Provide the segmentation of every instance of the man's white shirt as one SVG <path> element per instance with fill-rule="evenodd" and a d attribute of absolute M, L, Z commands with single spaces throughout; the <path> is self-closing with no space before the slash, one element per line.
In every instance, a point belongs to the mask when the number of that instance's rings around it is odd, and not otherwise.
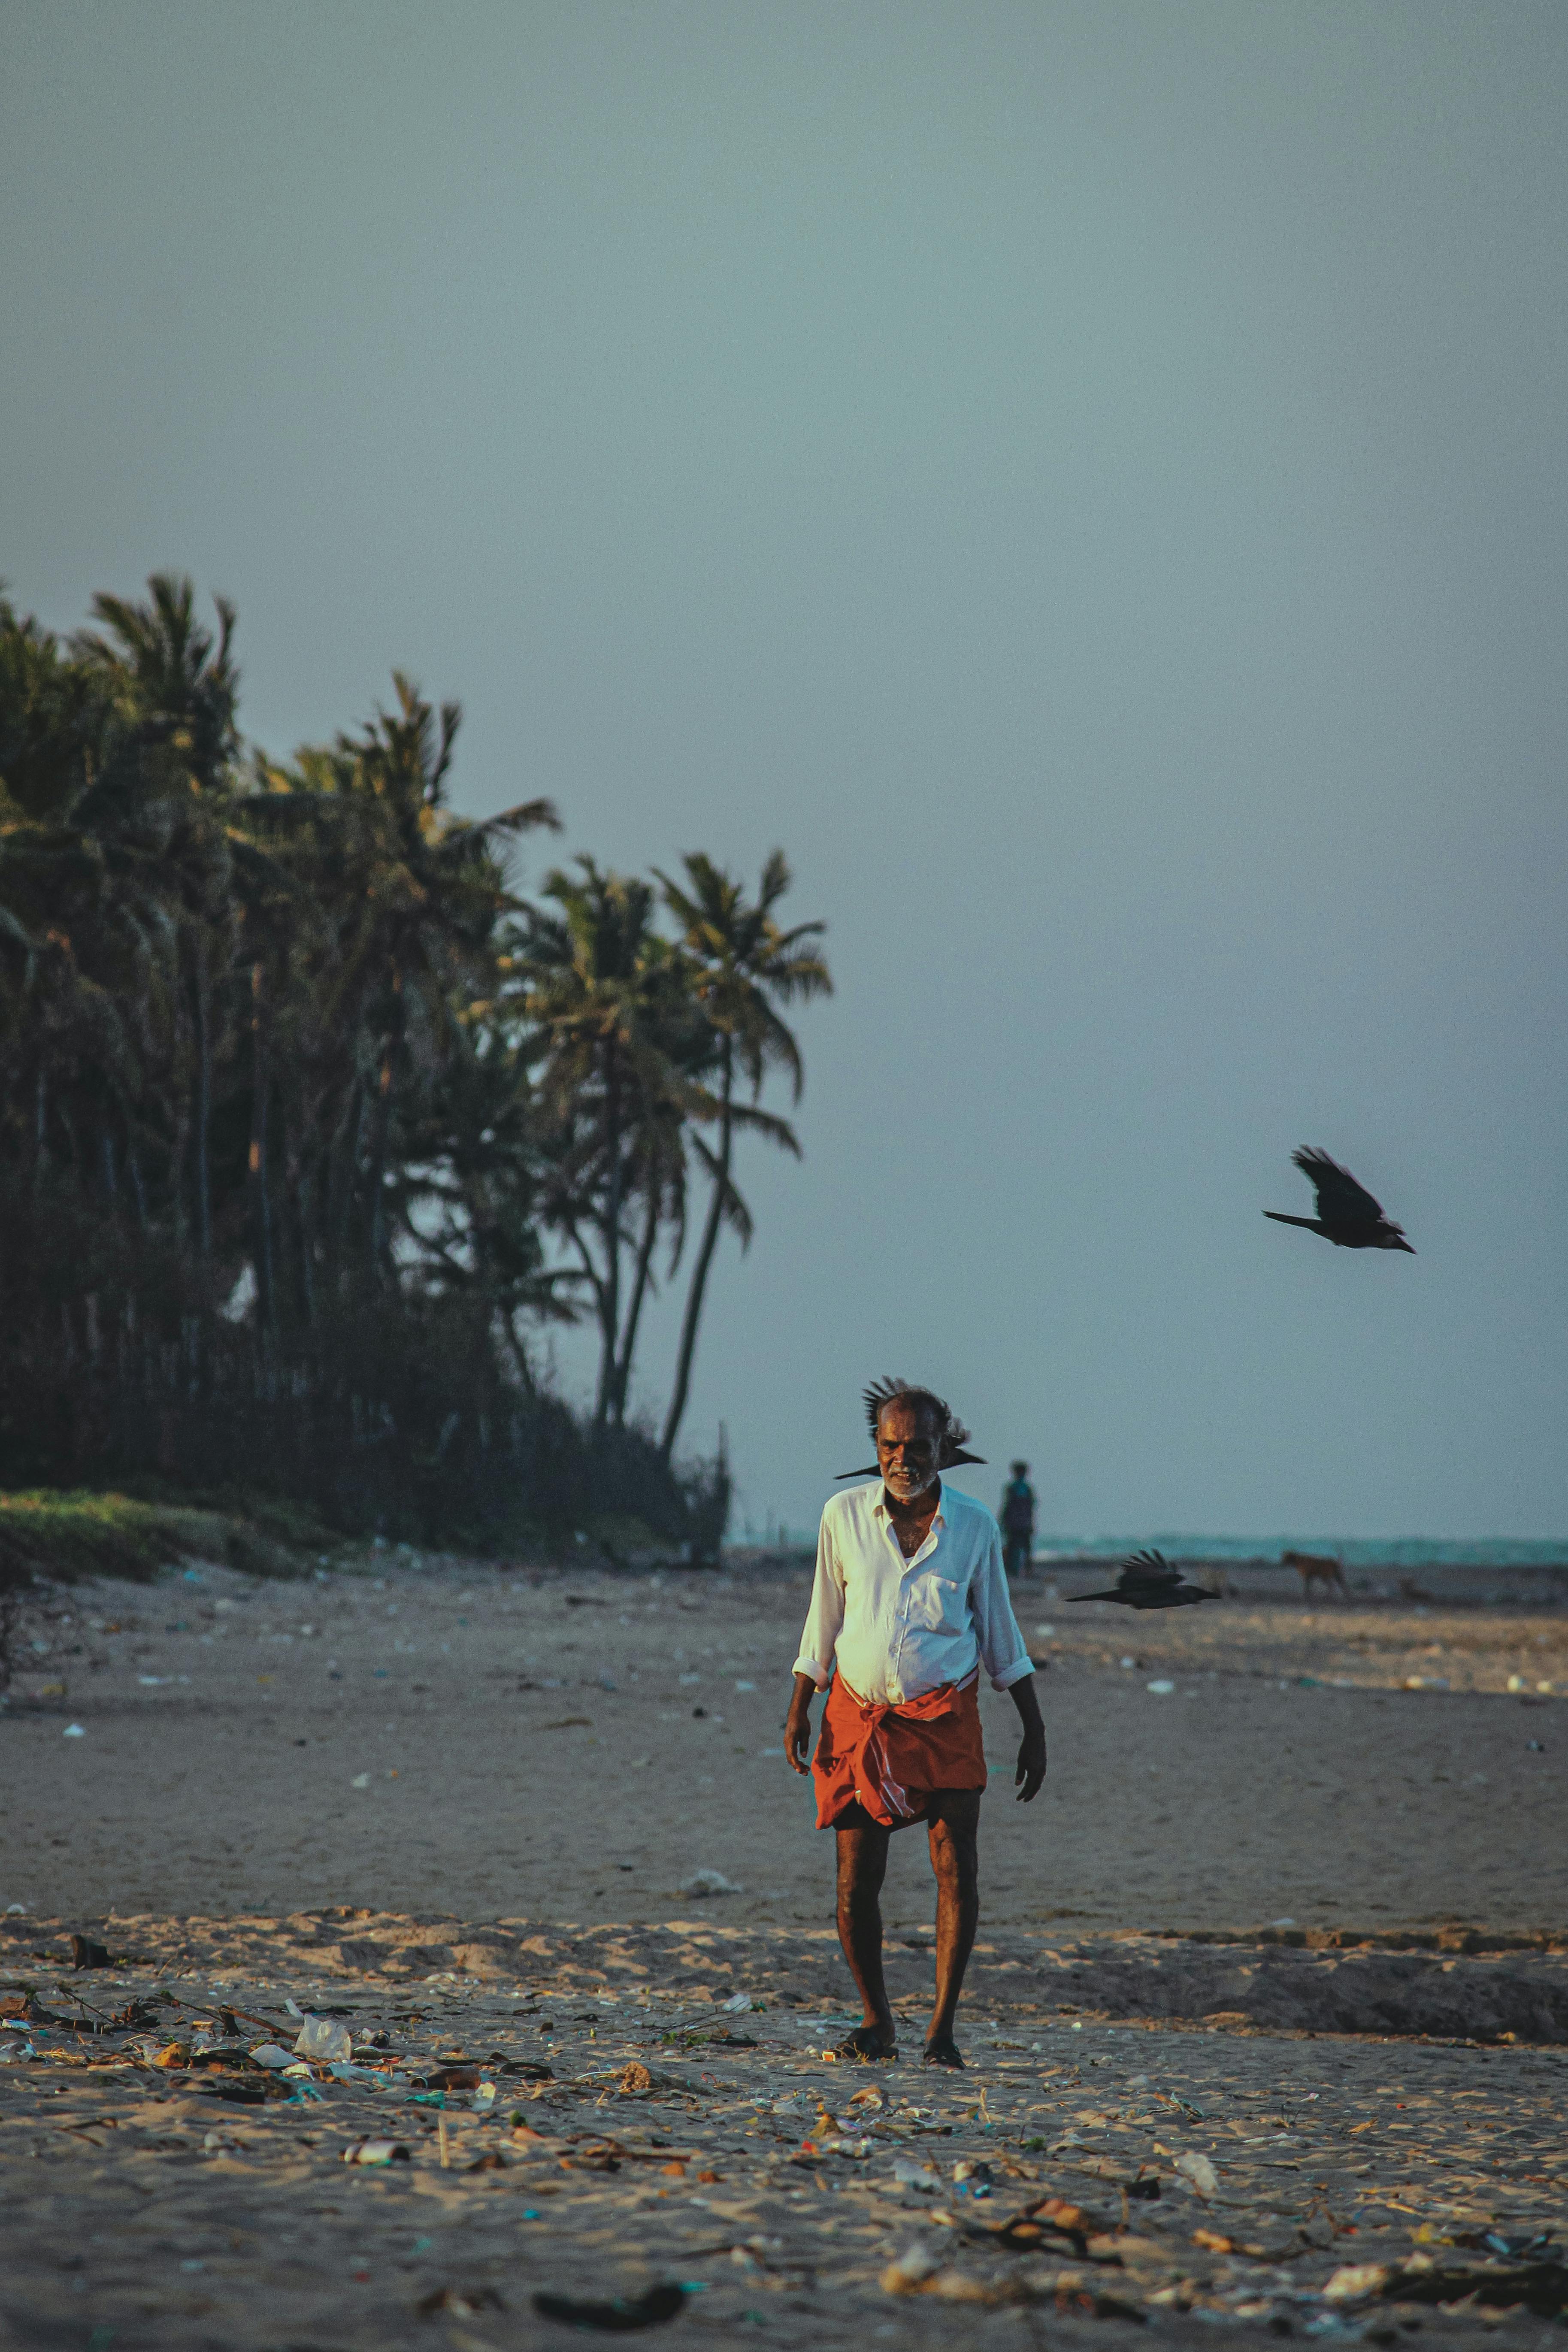
<path fill-rule="evenodd" d="M 909 1562 L 903 1559 L 879 1479 L 833 1495 L 822 1514 L 813 1595 L 795 1669 L 825 1688 L 835 1664 L 858 1697 L 874 1705 L 902 1704 L 948 1682 L 961 1683 L 982 1664 L 999 1691 L 1031 1673 L 1031 1663 L 1010 1603 L 998 1524 L 984 1505 L 943 1483 L 937 1513 L 922 1546 Z"/>

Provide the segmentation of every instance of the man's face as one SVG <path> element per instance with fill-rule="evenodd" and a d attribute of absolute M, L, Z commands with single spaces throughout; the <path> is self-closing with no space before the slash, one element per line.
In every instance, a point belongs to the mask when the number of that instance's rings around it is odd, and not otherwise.
<path fill-rule="evenodd" d="M 896 1401 L 884 1407 L 879 1419 L 876 1442 L 879 1466 L 885 1487 L 895 1501 L 909 1503 L 929 1488 L 938 1477 L 940 1430 L 929 1410 Z"/>

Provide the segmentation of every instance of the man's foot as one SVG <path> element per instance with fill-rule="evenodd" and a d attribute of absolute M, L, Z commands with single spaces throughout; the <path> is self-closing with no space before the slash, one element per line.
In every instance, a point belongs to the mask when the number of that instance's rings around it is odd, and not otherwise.
<path fill-rule="evenodd" d="M 835 2048 L 836 2057 L 864 2063 L 894 2060 L 897 2055 L 896 2038 L 874 2025 L 863 2025 L 850 2032 Z"/>
<path fill-rule="evenodd" d="M 938 2065 L 963 2069 L 964 2062 L 950 2032 L 934 2036 L 926 2042 L 921 2062 L 927 2065 Z"/>

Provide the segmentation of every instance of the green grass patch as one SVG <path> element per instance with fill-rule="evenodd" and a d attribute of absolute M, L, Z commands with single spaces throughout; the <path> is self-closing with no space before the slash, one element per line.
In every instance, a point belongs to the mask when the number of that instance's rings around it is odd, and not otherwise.
<path fill-rule="evenodd" d="M 145 1580 L 184 1559 L 200 1558 L 259 1575 L 297 1576 L 310 1564 L 300 1554 L 306 1543 L 320 1545 L 320 1533 L 294 1513 L 207 1507 L 150 1500 L 122 1493 L 40 1489 L 0 1495 L 0 1589 L 26 1583 L 37 1576 L 68 1583 L 96 1575 Z"/>

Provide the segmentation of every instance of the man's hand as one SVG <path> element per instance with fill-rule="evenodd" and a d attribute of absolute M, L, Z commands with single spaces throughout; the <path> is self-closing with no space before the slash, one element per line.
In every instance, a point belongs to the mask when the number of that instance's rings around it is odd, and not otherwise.
<path fill-rule="evenodd" d="M 1046 1732 L 1035 1688 L 1033 1675 L 1011 1685 L 1009 1693 L 1017 1709 L 1023 1727 L 1016 1773 L 1017 1801 L 1028 1803 L 1037 1796 L 1046 1779 L 1047 1765 Z"/>
<path fill-rule="evenodd" d="M 1047 1767 L 1047 1743 L 1043 1724 L 1037 1724 L 1031 1729 L 1027 1729 L 1021 1739 L 1016 1773 L 1016 1785 L 1018 1789 L 1017 1801 L 1029 1802 L 1037 1795 L 1046 1779 Z"/>
<path fill-rule="evenodd" d="M 802 1775 L 809 1771 L 808 1754 L 811 1737 L 810 1701 L 816 1694 L 816 1686 L 812 1677 L 796 1674 L 784 1733 L 785 1757 L 792 1769 Z"/>

